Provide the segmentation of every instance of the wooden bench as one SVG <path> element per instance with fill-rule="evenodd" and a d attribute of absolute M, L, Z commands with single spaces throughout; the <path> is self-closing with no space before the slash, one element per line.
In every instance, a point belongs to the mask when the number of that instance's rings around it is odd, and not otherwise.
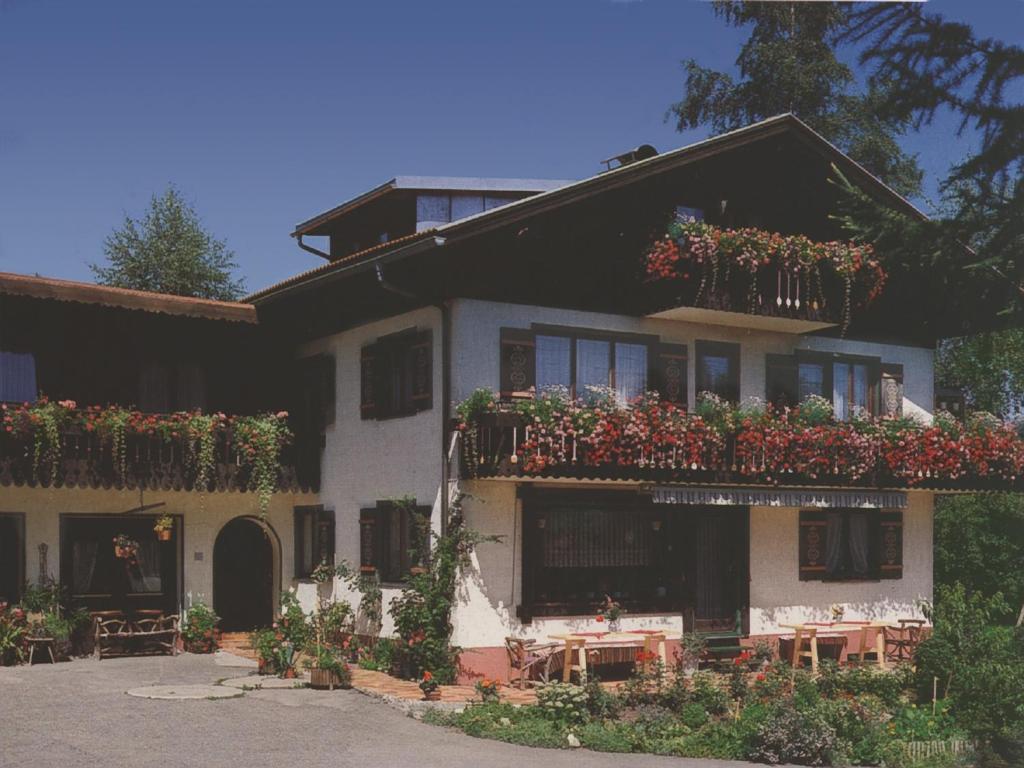
<path fill-rule="evenodd" d="M 104 651 L 119 646 L 122 652 L 126 652 L 137 647 L 141 647 L 148 643 L 154 644 L 173 655 L 177 654 L 177 645 L 180 632 L 178 615 L 161 616 L 147 616 L 130 621 L 123 616 L 96 617 L 94 621 L 95 625 L 95 641 L 94 652 L 97 659 L 102 659 Z"/>

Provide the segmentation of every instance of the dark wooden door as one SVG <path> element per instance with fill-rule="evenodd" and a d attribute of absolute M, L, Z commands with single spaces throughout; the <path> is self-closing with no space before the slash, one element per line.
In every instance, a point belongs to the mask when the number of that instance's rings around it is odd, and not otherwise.
<path fill-rule="evenodd" d="M 748 578 L 749 539 L 748 534 L 749 512 L 747 508 L 723 507 L 693 510 L 691 514 L 690 558 L 688 580 L 691 585 L 689 611 L 693 617 L 694 628 L 699 631 L 733 629 L 738 610 L 742 617 L 747 607 L 749 587 Z"/>
<path fill-rule="evenodd" d="M 23 521 L 20 516 L 10 515 L 0 515 L 0 602 L 16 603 L 19 599 L 22 585 L 25 577 L 24 570 L 24 550 Z"/>
<path fill-rule="evenodd" d="M 217 537 L 214 550 L 214 610 L 221 617 L 220 628 L 225 631 L 246 631 L 271 625 L 273 617 L 273 550 L 269 535 L 256 521 L 246 518 L 237 518 L 226 524 Z"/>

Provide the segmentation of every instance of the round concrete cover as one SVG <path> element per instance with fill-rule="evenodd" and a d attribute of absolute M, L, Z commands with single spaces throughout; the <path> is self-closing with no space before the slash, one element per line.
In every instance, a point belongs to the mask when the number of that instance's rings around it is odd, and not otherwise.
<path fill-rule="evenodd" d="M 210 684 L 183 684 L 177 685 L 169 684 L 167 685 L 158 685 L 135 688 L 127 691 L 128 695 L 141 698 L 165 700 L 197 700 L 215 698 L 229 698 L 241 695 L 239 690 Z"/>

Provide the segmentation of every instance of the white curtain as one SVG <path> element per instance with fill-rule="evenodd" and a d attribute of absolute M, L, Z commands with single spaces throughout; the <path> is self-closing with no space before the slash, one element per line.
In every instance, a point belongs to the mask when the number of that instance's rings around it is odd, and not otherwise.
<path fill-rule="evenodd" d="M 610 382 L 610 342 L 587 339 L 577 339 L 576 372 L 576 391 L 579 396 L 585 397 L 589 387 L 608 387 Z"/>
<path fill-rule="evenodd" d="M 826 547 L 825 558 L 826 572 L 830 575 L 840 572 L 843 566 L 843 554 L 845 547 L 843 532 L 843 517 L 841 512 L 831 511 L 826 515 Z"/>
<path fill-rule="evenodd" d="M 855 408 L 856 409 L 868 411 L 868 370 L 866 365 L 862 364 L 856 364 L 852 366 L 852 391 L 851 416 Z"/>
<path fill-rule="evenodd" d="M 127 570 L 131 591 L 138 593 L 158 593 L 162 591 L 160 571 L 159 544 L 155 539 L 146 539 L 139 542 L 137 553 L 137 565 L 129 566 Z"/>
<path fill-rule="evenodd" d="M 825 396 L 824 387 L 824 372 L 822 364 L 815 364 L 801 363 L 798 368 L 798 401 L 802 402 L 812 395 Z"/>
<path fill-rule="evenodd" d="M 647 386 L 647 346 L 637 344 L 617 343 L 615 347 L 615 369 L 616 391 L 620 401 L 629 402 L 645 393 Z"/>
<path fill-rule="evenodd" d="M 848 393 L 849 391 L 849 365 L 845 363 L 835 363 L 833 369 L 833 396 L 834 412 L 837 419 L 842 420 L 847 420 L 849 413 Z"/>
<path fill-rule="evenodd" d="M 73 592 L 77 594 L 89 593 L 97 562 L 98 542 L 91 540 L 75 540 L 72 546 L 72 572 Z"/>
<path fill-rule="evenodd" d="M 538 393 L 553 387 L 563 387 L 567 389 L 571 386 L 571 375 L 570 338 L 538 335 L 536 339 L 536 385 Z"/>
<path fill-rule="evenodd" d="M 729 382 L 730 363 L 728 358 L 723 356 L 706 355 L 701 359 L 703 368 L 702 377 L 703 389 L 725 397 Z"/>
<path fill-rule="evenodd" d="M 32 353 L 23 353 L 4 351 L 0 351 L 0 401 L 15 402 L 34 402 L 37 397 L 37 387 L 35 361 Z"/>
<path fill-rule="evenodd" d="M 868 559 L 869 543 L 868 538 L 868 520 L 866 512 L 850 513 L 849 520 L 849 551 L 853 571 L 858 576 L 866 576 L 869 568 Z"/>

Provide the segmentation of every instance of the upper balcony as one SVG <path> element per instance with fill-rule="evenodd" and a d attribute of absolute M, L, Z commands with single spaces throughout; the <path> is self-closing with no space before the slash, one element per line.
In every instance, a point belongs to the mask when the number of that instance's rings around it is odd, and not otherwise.
<path fill-rule="evenodd" d="M 848 421 L 835 421 L 831 403 L 814 397 L 795 409 L 779 412 L 754 406 L 731 406 L 713 397 L 700 401 L 693 415 L 651 394 L 626 407 L 609 398 L 584 402 L 552 394 L 507 405 L 481 390 L 459 407 L 463 439 L 462 472 L 466 478 L 551 478 L 715 485 L 746 485 L 767 487 L 920 488 L 946 491 L 1024 490 L 1024 441 L 1016 428 L 980 414 L 964 423 L 942 413 L 929 425 L 910 418 L 855 418 Z"/>
<path fill-rule="evenodd" d="M 754 228 L 725 228 L 683 217 L 670 225 L 665 235 L 654 242 L 644 256 L 644 270 L 655 311 L 646 313 L 648 317 L 793 333 L 806 333 L 839 326 L 844 333 L 853 313 L 869 305 L 881 292 L 887 276 L 869 245 L 841 242 L 817 242 L 801 235 L 787 236 Z"/>
<path fill-rule="evenodd" d="M 23 486 L 136 489 L 208 492 L 247 491 L 255 493 L 264 511 L 272 493 L 316 490 L 319 485 L 320 457 L 319 442 L 295 437 L 287 425 L 287 413 L 240 416 L 196 413 L 148 414 L 115 406 L 79 409 L 73 401 L 52 402 L 45 399 L 19 406 L 3 405 L 0 432 L 0 486 Z"/>

